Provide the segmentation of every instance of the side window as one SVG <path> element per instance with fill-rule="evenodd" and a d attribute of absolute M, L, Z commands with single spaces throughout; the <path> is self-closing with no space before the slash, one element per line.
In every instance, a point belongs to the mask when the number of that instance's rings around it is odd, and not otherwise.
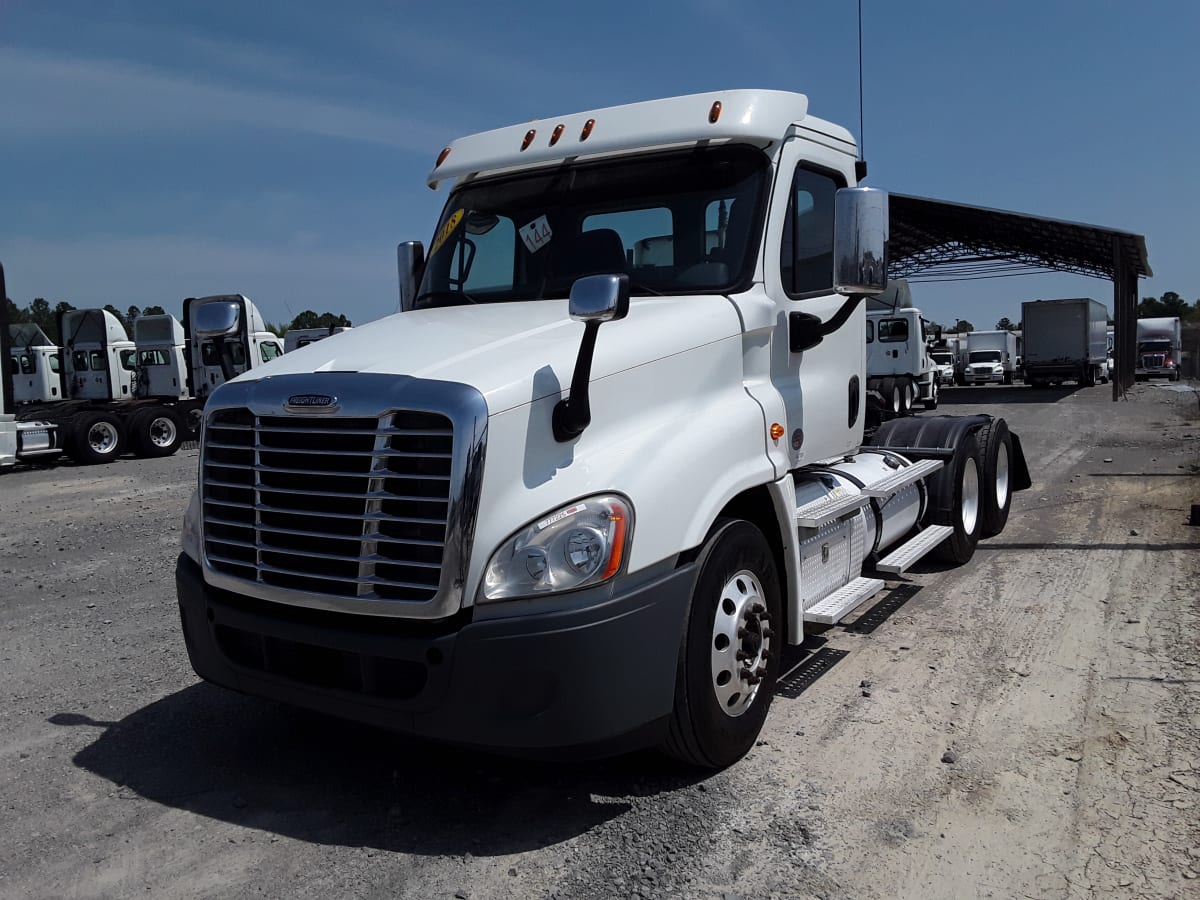
<path fill-rule="evenodd" d="M 104 355 L 100 350 L 90 351 L 90 370 L 99 372 L 106 370 Z"/>
<path fill-rule="evenodd" d="M 278 344 L 271 342 L 265 342 L 260 345 L 260 353 L 263 362 L 268 362 L 282 354 Z"/>
<path fill-rule="evenodd" d="M 14 374 L 20 371 L 21 369 L 20 363 L 17 357 L 10 357 L 11 370 Z"/>
<path fill-rule="evenodd" d="M 73 370 L 76 372 L 83 372 L 88 370 L 88 355 L 86 351 L 78 350 L 72 353 Z"/>
<path fill-rule="evenodd" d="M 790 197 L 781 244 L 780 264 L 782 285 L 788 295 L 800 295 L 831 290 L 833 278 L 833 219 L 834 195 L 840 183 L 831 175 L 802 167 L 797 169 Z"/>
<path fill-rule="evenodd" d="M 120 361 L 122 368 L 132 371 L 136 366 L 136 350 L 129 349 L 120 351 Z"/>
<path fill-rule="evenodd" d="M 202 362 L 204 366 L 219 366 L 220 364 L 214 341 L 206 341 L 201 346 L 201 350 Z"/>
<path fill-rule="evenodd" d="M 878 334 L 880 342 L 902 342 L 907 341 L 909 334 L 909 328 L 907 319 L 881 319 L 878 324 Z"/>
<path fill-rule="evenodd" d="M 244 366 L 246 362 L 245 349 L 243 345 L 240 341 L 229 341 L 225 344 L 229 352 L 230 359 L 235 366 Z"/>
<path fill-rule="evenodd" d="M 874 342 L 874 335 L 875 331 L 874 324 L 874 320 L 868 319 L 866 321 L 866 342 L 870 343 Z"/>
<path fill-rule="evenodd" d="M 36 374 L 36 358 L 28 354 L 22 354 L 20 358 L 20 370 L 21 374 Z"/>
<path fill-rule="evenodd" d="M 49 365 L 52 372 L 57 373 L 59 372 L 61 363 L 60 354 L 56 352 L 50 355 L 49 360 Z"/>

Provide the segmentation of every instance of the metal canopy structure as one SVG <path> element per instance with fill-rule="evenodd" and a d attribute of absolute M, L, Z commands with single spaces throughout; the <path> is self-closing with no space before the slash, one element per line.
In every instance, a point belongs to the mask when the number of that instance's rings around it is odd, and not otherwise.
<path fill-rule="evenodd" d="M 1105 227 L 892 193 L 889 197 L 889 275 L 916 281 L 960 281 L 1053 271 L 1110 279 L 1114 286 L 1114 358 L 1113 399 L 1117 399 L 1134 381 L 1137 279 L 1152 275 L 1144 236 Z"/>

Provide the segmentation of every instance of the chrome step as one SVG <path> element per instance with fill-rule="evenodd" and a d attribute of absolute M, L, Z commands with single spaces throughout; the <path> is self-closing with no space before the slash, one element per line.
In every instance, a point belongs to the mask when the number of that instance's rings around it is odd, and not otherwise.
<path fill-rule="evenodd" d="M 923 459 L 898 469 L 892 474 L 879 481 L 866 485 L 862 492 L 865 496 L 884 498 L 888 497 L 907 486 L 942 468 L 944 464 L 942 460 L 936 459 Z"/>
<path fill-rule="evenodd" d="M 863 493 L 857 494 L 827 497 L 808 503 L 796 510 L 795 521 L 797 526 L 803 527 L 816 528 L 833 521 L 846 513 L 856 511 L 870 502 L 870 497 Z"/>
<path fill-rule="evenodd" d="M 838 623 L 845 616 L 873 596 L 885 586 L 882 580 L 863 577 L 859 577 L 805 610 L 803 616 L 804 621 L 830 625 Z"/>
<path fill-rule="evenodd" d="M 886 557 L 878 562 L 875 567 L 878 571 L 891 574 L 901 574 L 940 544 L 953 533 L 953 527 L 946 525 L 932 525 L 926 527 L 913 538 L 892 552 Z"/>

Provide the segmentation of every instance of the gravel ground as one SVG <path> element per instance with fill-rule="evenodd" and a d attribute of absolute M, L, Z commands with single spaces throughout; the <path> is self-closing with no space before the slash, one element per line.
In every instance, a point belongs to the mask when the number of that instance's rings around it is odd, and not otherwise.
<path fill-rule="evenodd" d="M 1200 414 L 1195 395 L 1142 384 L 1126 403 L 1110 403 L 1110 389 L 953 388 L 943 393 L 943 412 L 983 411 L 1004 415 L 1023 440 L 1036 484 L 1016 498 L 1008 529 L 957 570 L 921 564 L 851 623 L 817 632 L 785 658 L 786 675 L 758 747 L 743 762 L 715 776 L 681 771 L 650 753 L 579 764 L 533 763 L 410 743 L 388 733 L 295 712 L 203 684 L 190 671 L 179 630 L 172 583 L 180 519 L 195 478 L 195 449 L 165 460 L 124 460 L 106 467 L 19 469 L 0 477 L 2 607 L 0 739 L 0 895 L 16 897 L 662 897 L 1200 897 L 1200 529 L 1187 526 L 1189 507 L 1200 500 Z"/>

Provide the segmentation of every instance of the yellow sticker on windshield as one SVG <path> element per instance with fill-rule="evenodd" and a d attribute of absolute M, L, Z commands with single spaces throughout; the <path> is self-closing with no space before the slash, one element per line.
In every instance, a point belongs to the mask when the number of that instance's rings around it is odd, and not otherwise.
<path fill-rule="evenodd" d="M 460 208 L 451 215 L 435 239 L 430 252 L 430 256 L 436 253 L 440 248 L 453 233 L 464 218 L 465 210 Z"/>

